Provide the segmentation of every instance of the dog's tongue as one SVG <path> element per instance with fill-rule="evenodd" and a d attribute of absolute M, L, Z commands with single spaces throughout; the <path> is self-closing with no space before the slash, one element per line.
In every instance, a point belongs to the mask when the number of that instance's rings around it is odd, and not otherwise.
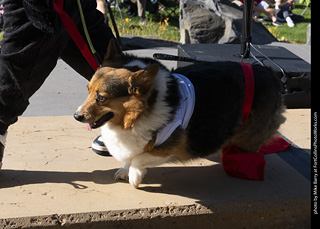
<path fill-rule="evenodd" d="M 90 123 L 88 123 L 86 124 L 88 131 L 92 131 L 92 124 Z"/>

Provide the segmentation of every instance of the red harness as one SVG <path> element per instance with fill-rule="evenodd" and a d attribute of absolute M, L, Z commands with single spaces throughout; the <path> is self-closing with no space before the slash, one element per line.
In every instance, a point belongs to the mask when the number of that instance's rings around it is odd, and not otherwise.
<path fill-rule="evenodd" d="M 276 136 L 269 145 L 262 145 L 257 153 L 249 153 L 241 152 L 238 147 L 231 143 L 223 148 L 222 157 L 222 162 L 225 172 L 234 177 L 243 179 L 256 180 L 264 180 L 264 170 L 266 163 L 264 159 L 264 154 L 273 153 L 283 151 L 292 145 L 280 137 Z M 252 66 L 249 64 L 239 62 L 243 71 L 245 86 L 245 93 L 242 110 L 242 122 L 244 123 L 247 119 L 250 113 L 252 105 L 254 93 L 254 76 Z"/>
<path fill-rule="evenodd" d="M 70 17 L 63 9 L 63 0 L 53 0 L 54 9 L 58 14 L 61 20 L 68 32 L 71 37 L 83 55 L 94 70 L 98 70 L 99 66 L 96 61 L 82 37 L 80 33 Z"/>

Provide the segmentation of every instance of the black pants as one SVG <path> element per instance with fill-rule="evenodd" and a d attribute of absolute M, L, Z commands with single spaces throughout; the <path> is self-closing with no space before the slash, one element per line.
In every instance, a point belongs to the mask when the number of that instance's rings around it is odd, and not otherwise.
<path fill-rule="evenodd" d="M 276 13 L 275 11 L 277 17 L 284 20 L 289 16 L 290 16 L 290 10 L 289 6 L 285 6 L 277 10 L 276 9 Z"/>
<path fill-rule="evenodd" d="M 51 0 L 7 0 L 4 4 L 4 37 L 1 44 L 0 65 L 0 134 L 4 133 L 10 125 L 16 122 L 18 118 L 26 109 L 29 103 L 29 98 L 38 90 L 55 66 L 59 57 L 85 78 L 89 80 L 93 76 L 94 71 L 82 55 L 64 27 L 55 11 Z M 104 17 L 100 12 L 96 10 L 96 0 L 82 0 L 81 2 L 90 36 L 95 49 L 102 58 L 107 50 L 108 44 L 110 39 L 114 38 L 111 29 L 104 22 Z M 81 34 L 84 34 L 82 28 L 77 2 L 74 0 L 67 0 L 64 4 L 64 9 L 69 15 L 77 26 Z"/>

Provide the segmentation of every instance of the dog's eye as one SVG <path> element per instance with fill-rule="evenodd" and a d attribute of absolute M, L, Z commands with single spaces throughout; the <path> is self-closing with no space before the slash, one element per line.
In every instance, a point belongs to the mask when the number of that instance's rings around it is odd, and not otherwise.
<path fill-rule="evenodd" d="M 103 96 L 99 94 L 97 94 L 96 101 L 101 103 L 105 102 L 106 98 Z"/>

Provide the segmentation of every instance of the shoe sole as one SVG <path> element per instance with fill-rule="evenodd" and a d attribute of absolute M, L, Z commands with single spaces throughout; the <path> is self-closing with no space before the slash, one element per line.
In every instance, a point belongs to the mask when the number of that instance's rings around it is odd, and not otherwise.
<path fill-rule="evenodd" d="M 97 154 L 101 156 L 113 156 L 108 152 L 110 151 L 100 151 L 93 148 L 91 149 Z"/>
<path fill-rule="evenodd" d="M 107 149 L 106 147 L 100 146 L 98 144 L 94 144 L 94 142 L 92 142 L 92 150 L 96 153 L 101 156 L 111 156 L 111 155 Z"/>

